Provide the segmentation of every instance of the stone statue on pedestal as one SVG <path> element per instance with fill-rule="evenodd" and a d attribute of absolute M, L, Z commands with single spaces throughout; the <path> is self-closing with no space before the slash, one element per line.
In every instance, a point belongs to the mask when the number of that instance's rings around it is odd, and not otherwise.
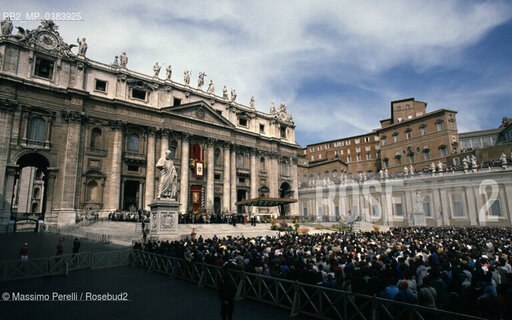
<path fill-rule="evenodd" d="M 409 171 L 407 166 L 405 166 L 403 170 L 404 176 L 407 176 L 408 175 L 408 171 Z"/>
<path fill-rule="evenodd" d="M 188 70 L 185 70 L 184 73 L 184 83 L 185 85 L 189 85 L 190 83 L 190 74 Z"/>
<path fill-rule="evenodd" d="M 443 163 L 440 161 L 439 161 L 437 166 L 438 168 L 438 172 L 442 173 L 443 171 Z"/>
<path fill-rule="evenodd" d="M 436 166 L 434 162 L 432 162 L 430 166 L 431 171 L 432 173 L 436 173 Z"/>
<path fill-rule="evenodd" d="M 213 80 L 210 80 L 209 85 L 207 91 L 209 93 L 213 94 L 214 92 L 214 85 Z"/>
<path fill-rule="evenodd" d="M 128 62 L 128 58 L 126 52 L 123 52 L 120 57 L 120 65 L 122 68 L 126 68 Z"/>
<path fill-rule="evenodd" d="M 204 79 L 205 73 L 201 72 L 200 72 L 198 76 L 198 89 L 202 90 L 202 86 L 204 85 Z"/>
<path fill-rule="evenodd" d="M 415 212 L 419 213 L 423 213 L 423 201 L 424 197 L 421 192 L 422 191 L 418 191 L 417 190 L 416 195 Z"/>
<path fill-rule="evenodd" d="M 228 92 L 226 87 L 225 84 L 222 90 L 223 94 L 223 99 L 227 100 L 229 99 L 228 94 Z"/>
<path fill-rule="evenodd" d="M 234 87 L 231 91 L 231 102 L 235 102 L 236 100 L 237 95 L 235 90 Z"/>
<path fill-rule="evenodd" d="M 166 80 L 171 80 L 172 72 L 172 67 L 170 64 L 166 69 Z"/>
<path fill-rule="evenodd" d="M 270 108 L 270 114 L 275 114 L 276 112 L 276 110 L 274 106 L 274 103 L 271 103 Z"/>
<path fill-rule="evenodd" d="M 1 23 L 1 35 L 4 36 L 9 36 L 11 33 L 13 29 L 13 25 L 11 20 L 7 16 Z"/>
<path fill-rule="evenodd" d="M 506 166 L 507 164 L 507 159 L 505 153 L 502 153 L 500 156 L 500 161 L 503 166 Z"/>
<path fill-rule="evenodd" d="M 171 151 L 167 150 L 164 157 L 161 157 L 156 164 L 156 168 L 160 169 L 160 178 L 157 199 L 162 199 L 167 198 L 172 200 L 176 200 L 177 188 L 177 173 L 171 158 Z"/>
<path fill-rule="evenodd" d="M 409 169 L 409 173 L 410 175 L 414 175 L 414 169 L 412 165 L 413 164 L 410 164 Z"/>
<path fill-rule="evenodd" d="M 77 42 L 79 46 L 78 49 L 78 55 L 86 56 L 85 55 L 88 48 L 88 46 L 86 42 L 86 38 L 84 36 L 81 41 L 78 37 L 77 40 Z"/>
<path fill-rule="evenodd" d="M 158 63 L 157 61 L 153 67 L 154 74 L 153 76 L 154 78 L 158 78 L 160 70 L 161 70 L 161 66 L 158 65 Z"/>
<path fill-rule="evenodd" d="M 251 108 L 255 108 L 255 99 L 253 95 L 250 100 L 250 106 Z"/>

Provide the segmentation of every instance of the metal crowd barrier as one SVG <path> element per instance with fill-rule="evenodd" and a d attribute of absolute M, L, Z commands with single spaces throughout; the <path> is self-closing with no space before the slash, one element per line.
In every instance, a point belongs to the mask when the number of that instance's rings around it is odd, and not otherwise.
<path fill-rule="evenodd" d="M 130 261 L 131 249 L 123 249 L 125 250 L 101 252 L 85 252 L 74 254 L 67 254 L 60 256 L 56 256 L 30 259 L 23 263 L 19 259 L 13 260 L 0 261 L 0 281 L 6 281 L 31 278 L 58 275 L 66 275 L 71 271 L 86 269 L 91 269 L 91 270 L 124 266 L 130 265 Z"/>
<path fill-rule="evenodd" d="M 236 285 L 236 299 L 246 298 L 285 309 L 290 311 L 290 316 L 302 314 L 321 319 L 373 319 L 377 320 L 406 319 L 446 319 L 477 320 L 482 318 L 409 304 L 367 295 L 355 294 L 349 292 L 312 285 L 235 270 L 224 271 L 221 267 L 199 263 L 188 262 L 184 260 L 142 251 L 134 250 L 132 264 L 152 271 L 168 275 L 173 278 L 183 279 L 205 287 L 217 288 L 223 275 Z"/>

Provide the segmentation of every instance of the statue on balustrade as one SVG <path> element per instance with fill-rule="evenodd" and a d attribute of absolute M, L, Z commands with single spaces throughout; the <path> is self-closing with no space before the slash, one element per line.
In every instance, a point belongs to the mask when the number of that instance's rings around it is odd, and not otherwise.
<path fill-rule="evenodd" d="M 177 173 L 171 158 L 171 151 L 167 150 L 164 157 L 161 157 L 156 164 L 156 168 L 160 169 L 160 178 L 159 183 L 158 194 L 157 199 L 167 199 L 176 200 L 177 190 Z"/>

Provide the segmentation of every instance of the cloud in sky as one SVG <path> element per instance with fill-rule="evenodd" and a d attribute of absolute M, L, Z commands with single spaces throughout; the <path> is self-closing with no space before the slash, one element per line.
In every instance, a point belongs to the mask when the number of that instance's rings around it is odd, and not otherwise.
<path fill-rule="evenodd" d="M 255 96 L 257 110 L 268 111 L 269 103 L 285 101 L 297 124 L 296 140 L 303 145 L 344 136 L 360 134 L 379 126 L 379 120 L 389 116 L 389 101 L 409 97 L 428 102 L 430 110 L 446 107 L 459 111 L 459 126 L 467 130 L 496 126 L 499 118 L 507 115 L 503 101 L 509 100 L 510 72 L 499 72 L 511 69 L 509 59 L 495 54 L 490 62 L 484 50 L 510 50 L 512 41 L 484 43 L 489 36 L 510 38 L 510 20 L 512 16 L 512 4 L 496 1 L 367 1 L 363 2 L 343 1 L 168 1 L 142 3 L 138 1 L 106 2 L 76 1 L 45 3 L 35 1 L 18 4 L 2 3 L 2 11 L 36 12 L 80 11 L 85 22 L 57 22 L 64 38 L 71 43 L 77 36 L 86 37 L 89 45 L 88 58 L 111 64 L 115 55 L 123 51 L 128 52 L 130 69 L 149 74 L 155 61 L 173 65 L 173 79 L 182 82 L 184 70 L 192 70 L 192 84 L 196 84 L 199 71 L 207 73 L 207 81 L 214 80 L 218 94 L 223 85 L 237 90 L 239 102 L 247 104 L 251 96 Z M 37 22 L 14 22 L 18 25 L 35 27 Z"/>

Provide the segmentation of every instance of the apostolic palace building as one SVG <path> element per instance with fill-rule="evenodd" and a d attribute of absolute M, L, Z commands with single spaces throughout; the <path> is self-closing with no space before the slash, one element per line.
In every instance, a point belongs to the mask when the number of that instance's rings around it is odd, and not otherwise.
<path fill-rule="evenodd" d="M 178 174 L 178 197 L 181 213 L 199 209 L 218 212 L 237 212 L 235 202 L 260 196 L 273 197 L 297 197 L 297 145 L 295 141 L 294 123 L 284 104 L 275 108 L 271 105 L 270 114 L 256 110 L 253 98 L 246 106 L 236 101 L 236 92 L 231 88 L 229 97 L 225 85 L 220 95 L 216 94 L 213 81 L 203 89 L 205 73 L 200 73 L 192 85 L 188 71 L 178 77 L 169 67 L 161 72 L 157 63 L 149 76 L 130 70 L 126 53 L 116 56 L 112 65 L 90 60 L 86 55 L 86 39 L 78 39 L 78 45 L 70 45 L 59 35 L 58 28 L 52 21 L 44 21 L 36 30 L 19 29 L 17 34 L 11 33 L 12 27 L 0 37 L 0 231 L 5 232 L 12 212 L 41 212 L 50 229 L 74 223 L 76 216 L 90 208 L 104 215 L 116 209 L 145 209 L 156 196 L 159 174 L 154 163 L 169 149 Z M 34 177 L 27 194 L 21 194 L 23 176 Z M 297 203 L 289 206 L 292 214 L 297 212 Z M 273 209 L 261 209 L 260 213 L 274 213 Z"/>

